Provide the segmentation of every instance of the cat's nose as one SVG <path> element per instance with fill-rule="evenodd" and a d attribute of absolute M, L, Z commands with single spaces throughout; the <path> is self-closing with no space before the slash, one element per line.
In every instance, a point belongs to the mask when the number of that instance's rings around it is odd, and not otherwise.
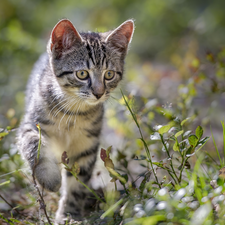
<path fill-rule="evenodd" d="M 105 89 L 103 84 L 97 80 L 98 81 L 95 81 L 92 85 L 91 90 L 93 95 L 98 99 L 99 99 L 104 95 Z"/>
<path fill-rule="evenodd" d="M 100 99 L 103 95 L 105 93 L 98 93 L 92 92 L 94 96 L 98 99 Z"/>

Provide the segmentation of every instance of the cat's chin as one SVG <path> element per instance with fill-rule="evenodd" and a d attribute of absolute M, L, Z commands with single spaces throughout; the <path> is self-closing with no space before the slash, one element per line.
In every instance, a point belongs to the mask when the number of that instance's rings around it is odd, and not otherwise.
<path fill-rule="evenodd" d="M 86 100 L 86 104 L 94 106 L 100 104 L 101 104 L 105 102 L 105 98 L 101 98 L 103 99 L 88 99 Z"/>
<path fill-rule="evenodd" d="M 94 106 L 99 104 L 102 103 L 103 103 L 103 101 L 97 100 L 86 100 L 86 104 Z"/>

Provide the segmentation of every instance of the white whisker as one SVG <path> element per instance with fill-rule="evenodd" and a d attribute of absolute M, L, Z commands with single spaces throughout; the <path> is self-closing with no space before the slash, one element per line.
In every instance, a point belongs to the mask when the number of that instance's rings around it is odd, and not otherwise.
<path fill-rule="evenodd" d="M 65 116 L 70 110 L 71 109 L 73 108 L 76 103 L 77 103 L 79 99 L 77 101 L 77 98 L 75 98 L 70 101 L 68 103 L 65 107 L 66 109 L 70 104 L 70 106 L 66 111 L 65 113 L 64 111 L 64 114 L 61 119 L 59 123 L 58 129 L 59 128 L 60 130 L 60 124 L 63 119 Z M 72 110 L 70 113 L 70 116 L 73 112 Z M 67 125 L 67 120 L 66 123 Z"/>
<path fill-rule="evenodd" d="M 67 98 L 65 103 L 58 108 L 58 110 L 56 110 L 56 111 L 53 115 L 55 118 L 59 113 L 60 111 L 64 110 L 69 103 L 71 98 Z"/>
<path fill-rule="evenodd" d="M 66 121 L 66 125 L 68 121 L 68 132 L 69 130 L 70 121 L 72 117 L 74 114 L 73 115 L 74 111 L 71 111 L 71 112 L 68 117 Z M 73 107 L 78 104 L 80 104 L 78 103 L 82 100 L 78 97 L 78 101 L 75 101 L 73 105 Z"/>
<path fill-rule="evenodd" d="M 58 103 L 50 110 L 49 115 L 50 115 L 53 110 L 60 104 L 65 101 L 67 101 L 67 99 L 64 99 L 62 100 Z"/>
<path fill-rule="evenodd" d="M 74 122 L 74 126 L 75 126 L 77 115 L 79 111 L 80 107 L 84 102 L 83 103 L 81 98 L 80 100 L 81 102 L 76 112 Z"/>
<path fill-rule="evenodd" d="M 71 108 L 71 106 L 69 107 L 68 109 L 67 107 L 73 103 L 74 100 L 68 100 L 70 101 L 66 104 L 68 105 L 64 105 L 66 106 L 62 109 L 66 109 L 66 107 L 67 109 L 63 114 L 63 115 L 60 120 L 59 124 L 58 129 L 60 129 L 60 126 L 61 122 L 67 113 Z"/>

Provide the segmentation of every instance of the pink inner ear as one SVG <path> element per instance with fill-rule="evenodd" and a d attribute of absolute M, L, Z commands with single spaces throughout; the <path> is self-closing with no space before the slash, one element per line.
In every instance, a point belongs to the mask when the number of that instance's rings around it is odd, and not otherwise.
<path fill-rule="evenodd" d="M 130 38 L 131 39 L 134 27 L 133 22 L 129 21 L 128 21 L 119 28 L 120 32 L 127 38 L 128 42 L 130 42 Z"/>
<path fill-rule="evenodd" d="M 63 36 L 67 35 L 71 35 L 72 32 L 73 34 L 75 39 L 82 41 L 80 36 L 79 34 L 74 27 L 72 23 L 68 20 L 61 20 L 54 28 L 51 35 L 51 51 L 53 47 L 57 42 L 62 44 Z"/>
<path fill-rule="evenodd" d="M 131 40 L 133 34 L 134 26 L 133 21 L 131 20 L 129 20 L 125 22 L 116 29 L 110 33 L 108 37 L 106 38 L 106 42 L 108 42 L 110 43 L 119 49 L 122 50 L 126 49 L 128 45 Z"/>

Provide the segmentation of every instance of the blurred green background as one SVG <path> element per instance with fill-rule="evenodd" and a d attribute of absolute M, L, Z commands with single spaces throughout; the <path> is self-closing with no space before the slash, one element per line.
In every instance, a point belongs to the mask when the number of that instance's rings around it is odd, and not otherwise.
<path fill-rule="evenodd" d="M 47 0 L 1 0 L 0 5 L 0 127 L 17 126 L 24 109 L 24 93 L 27 79 L 34 63 L 45 50 L 50 33 L 55 24 L 62 18 L 69 18 L 78 30 L 83 31 L 93 30 L 98 31 L 104 31 L 115 28 L 127 19 L 134 18 L 136 27 L 126 65 L 127 72 L 125 84 L 127 92 L 148 98 L 155 97 L 163 99 L 164 103 L 173 101 L 177 94 L 177 86 L 184 80 L 190 79 L 194 73 L 189 73 L 187 69 L 198 57 L 204 58 L 207 52 L 218 52 L 225 44 L 225 15 L 224 11 L 225 1 L 197 0 L 193 1 L 183 0 L 108 0 L 98 0 L 94 1 L 88 0 L 79 1 L 71 0 L 64 1 L 58 0 L 51 1 Z M 222 70 L 222 79 L 210 81 L 203 88 L 209 88 L 208 95 L 203 97 L 216 99 L 222 98 L 222 103 L 218 103 L 221 108 L 224 101 L 224 88 L 221 82 L 225 78 Z M 207 70 L 206 76 L 213 76 L 211 70 Z"/>

